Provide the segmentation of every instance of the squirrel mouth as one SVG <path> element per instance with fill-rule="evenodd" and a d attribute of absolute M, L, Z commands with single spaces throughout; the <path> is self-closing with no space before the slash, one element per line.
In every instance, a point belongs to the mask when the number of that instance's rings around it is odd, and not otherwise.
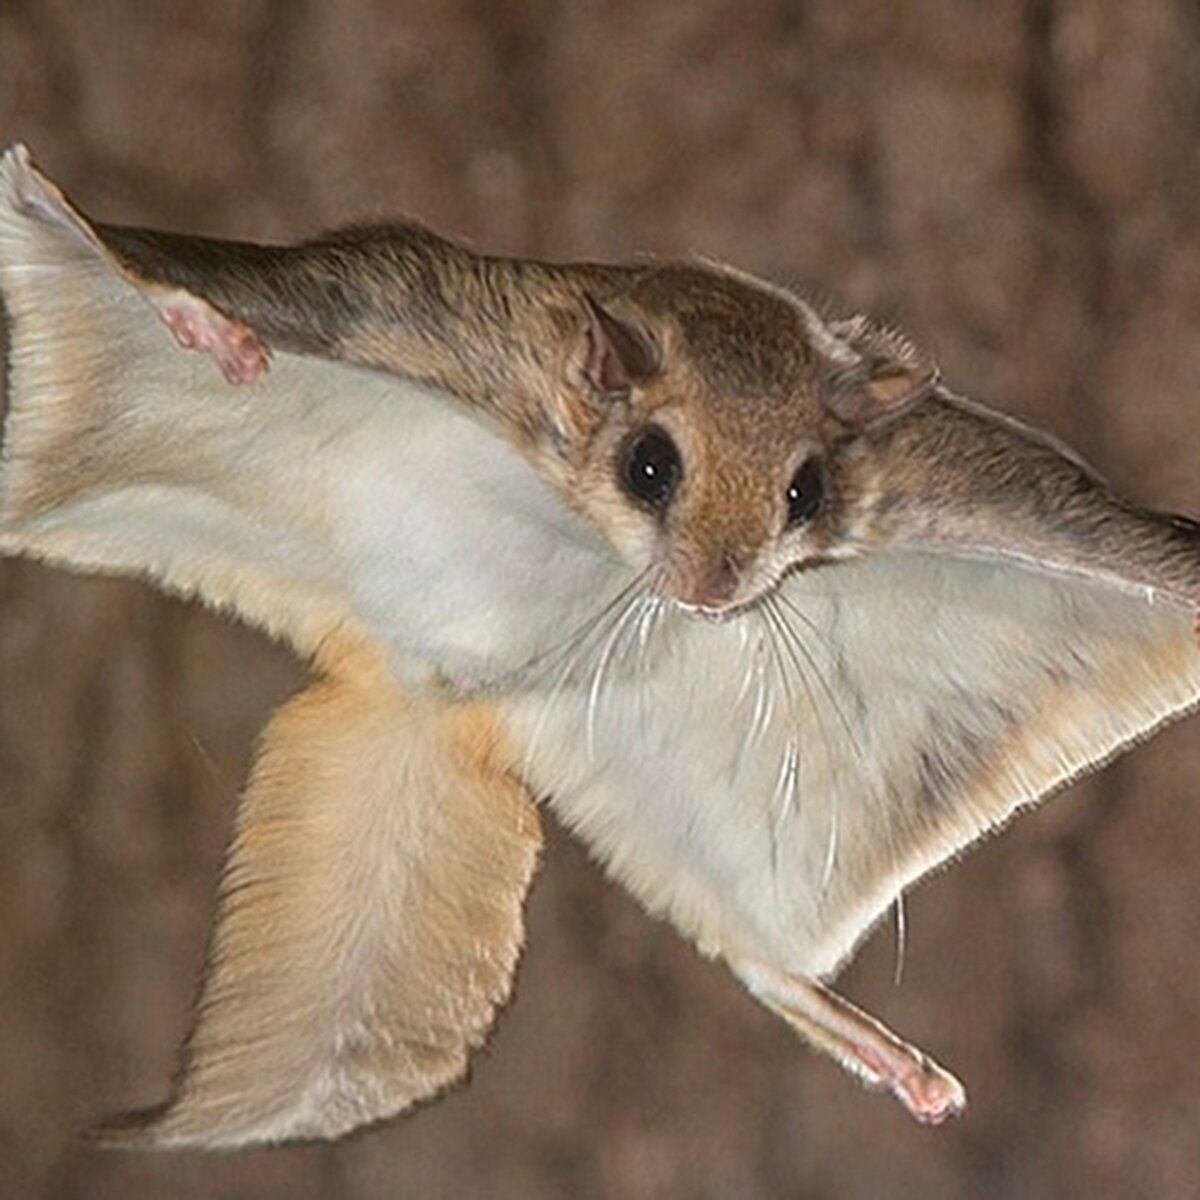
<path fill-rule="evenodd" d="M 672 605 L 689 618 L 702 620 L 714 624 L 725 623 L 738 617 L 757 606 L 763 598 L 762 594 L 745 599 L 719 605 L 710 605 L 687 602 L 674 597 L 669 597 Z"/>

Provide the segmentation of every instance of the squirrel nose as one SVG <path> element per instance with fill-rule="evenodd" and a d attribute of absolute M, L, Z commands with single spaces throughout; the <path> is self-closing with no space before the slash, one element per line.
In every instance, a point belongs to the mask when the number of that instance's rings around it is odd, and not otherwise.
<path fill-rule="evenodd" d="M 692 570 L 685 592 L 680 598 L 684 603 L 702 608 L 718 608 L 727 604 L 737 592 L 741 571 L 737 557 L 726 549 Z"/>

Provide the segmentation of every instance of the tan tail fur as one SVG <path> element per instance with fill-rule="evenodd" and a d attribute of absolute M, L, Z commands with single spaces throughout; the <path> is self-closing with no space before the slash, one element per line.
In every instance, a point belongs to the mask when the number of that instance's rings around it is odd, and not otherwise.
<path fill-rule="evenodd" d="M 333 670 L 283 707 L 268 726 L 238 818 L 235 840 L 226 868 L 206 977 L 175 1098 L 164 1108 L 102 1130 L 101 1139 L 118 1144 L 221 1147 L 297 1138 L 334 1137 L 369 1122 L 394 1115 L 459 1080 L 509 994 L 524 935 L 522 909 L 542 840 L 534 803 L 498 762 L 497 731 L 486 709 L 409 700 L 394 688 L 383 662 L 357 648 L 332 657 Z"/>

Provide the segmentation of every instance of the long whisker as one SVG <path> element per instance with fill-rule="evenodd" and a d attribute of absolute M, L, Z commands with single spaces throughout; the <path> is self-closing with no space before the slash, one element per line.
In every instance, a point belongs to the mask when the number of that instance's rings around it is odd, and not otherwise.
<path fill-rule="evenodd" d="M 528 678 L 532 687 L 545 679 L 557 664 L 562 663 L 553 676 L 553 682 L 543 703 L 523 757 L 523 775 L 528 773 L 550 714 L 568 680 L 586 663 L 587 658 L 609 633 L 611 629 L 627 615 L 630 606 L 639 598 L 638 593 L 650 572 L 648 568 L 636 576 L 580 625 L 556 650 L 540 656 L 540 669 Z"/>
<path fill-rule="evenodd" d="M 783 612 L 776 608 L 773 597 L 768 596 L 764 602 L 779 630 L 792 664 L 804 687 L 827 754 L 832 761 L 834 746 L 817 697 L 810 682 L 804 664 L 806 663 L 816 677 L 831 706 L 838 712 L 838 705 L 817 664 Z M 840 825 L 838 813 L 839 805 L 837 791 L 833 790 L 826 840 L 826 849 L 822 872 L 820 895 L 825 895 L 835 867 Z"/>
<path fill-rule="evenodd" d="M 775 808 L 775 795 L 773 794 L 767 820 L 768 833 L 770 840 L 770 865 L 773 889 L 778 903 L 779 863 L 779 831 Z M 763 645 L 772 638 L 772 632 L 765 619 L 756 610 L 763 627 Z M 760 676 L 759 701 L 767 689 L 764 671 Z M 776 794 L 780 785 L 777 779 Z"/>
<path fill-rule="evenodd" d="M 820 643 L 831 660 L 837 659 L 838 648 L 830 636 L 806 613 L 790 597 L 780 590 L 772 594 L 771 599 L 798 620 Z"/>
<path fill-rule="evenodd" d="M 740 780 L 752 753 L 760 743 L 774 710 L 774 694 L 768 685 L 767 668 L 766 627 L 760 613 L 753 609 L 750 615 L 758 617 L 758 625 L 752 627 L 748 621 L 739 622 L 738 628 L 746 662 L 742 682 L 736 702 L 737 708 L 742 708 L 749 696 L 751 686 L 756 687 L 749 729 L 739 748 L 731 777 L 734 782 Z"/>
<path fill-rule="evenodd" d="M 788 651 L 784 624 L 768 601 L 763 607 L 763 615 L 772 631 L 771 641 L 772 651 L 777 673 L 788 707 L 789 736 L 787 745 L 789 752 L 794 746 L 798 715 L 795 695 L 786 668 L 784 656 Z M 798 672 L 807 690 L 807 681 L 803 679 L 802 672 Z M 798 753 L 792 757 L 798 758 Z"/>
<path fill-rule="evenodd" d="M 902 890 L 897 895 L 895 903 L 896 951 L 896 959 L 893 977 L 893 984 L 898 987 L 902 984 L 906 957 L 907 943 L 907 920 L 904 894 Z"/>
<path fill-rule="evenodd" d="M 667 606 L 667 601 L 658 591 L 656 577 L 648 581 L 648 593 L 645 597 L 642 615 L 638 619 L 636 632 L 637 662 L 637 700 L 639 721 L 643 729 L 648 724 L 648 715 L 646 707 L 647 685 L 649 676 L 648 661 L 652 642 L 659 628 L 663 614 Z"/>
<path fill-rule="evenodd" d="M 764 606 L 775 629 L 786 656 L 804 689 L 808 707 L 814 718 L 828 761 L 833 761 L 834 748 L 818 696 L 815 692 L 795 646 L 796 635 L 782 613 L 777 611 L 768 596 Z M 819 897 L 824 897 L 833 873 L 839 841 L 838 795 L 833 791 L 826 841 L 826 850 L 822 867 Z M 799 756 L 793 752 L 793 761 L 797 777 L 793 789 L 799 791 Z M 794 752 L 797 723 L 793 717 L 790 746 Z"/>
<path fill-rule="evenodd" d="M 794 695 L 781 653 L 778 627 L 774 615 L 768 608 L 759 611 L 776 671 L 776 676 L 787 706 L 786 719 L 788 733 L 772 799 L 769 826 L 771 841 L 771 865 L 773 886 L 778 894 L 779 874 L 779 842 L 785 819 L 796 811 L 798 790 L 799 754 L 795 739 L 798 717 Z"/>
<path fill-rule="evenodd" d="M 646 598 L 643 594 L 635 594 L 627 603 L 616 620 L 599 656 L 592 678 L 588 696 L 586 719 L 587 748 L 589 760 L 595 760 L 595 730 L 598 705 L 613 656 L 631 617 L 637 617 Z"/>
<path fill-rule="evenodd" d="M 774 712 L 774 697 L 768 686 L 766 633 L 765 624 L 758 630 L 758 637 L 753 650 L 753 665 L 754 677 L 757 685 L 754 709 L 748 734 L 734 773 L 739 775 L 749 752 L 758 746 Z"/>
<path fill-rule="evenodd" d="M 790 642 L 810 665 L 853 750 L 860 777 L 876 810 L 886 835 L 894 875 L 899 875 L 899 860 L 894 833 L 889 817 L 889 808 L 867 766 L 868 760 L 860 741 L 837 698 L 836 692 L 809 649 L 781 612 L 777 610 L 790 637 Z M 896 977 L 902 976 L 906 942 L 902 892 L 897 899 Z M 785 597 L 777 597 L 815 633 L 817 627 Z M 768 601 L 773 606 L 774 597 L 768 597 Z"/>
<path fill-rule="evenodd" d="M 751 643 L 751 628 L 748 622 L 737 623 L 737 631 L 744 668 L 741 684 L 734 704 L 740 708 L 744 703 L 757 674 L 757 668 L 759 642 Z"/>
<path fill-rule="evenodd" d="M 630 579 L 606 602 L 597 610 L 586 617 L 557 643 L 531 657 L 509 674 L 516 677 L 528 676 L 533 683 L 540 682 L 560 659 L 569 653 L 614 610 L 622 606 L 632 593 L 641 588 L 650 572 L 649 567 Z"/>

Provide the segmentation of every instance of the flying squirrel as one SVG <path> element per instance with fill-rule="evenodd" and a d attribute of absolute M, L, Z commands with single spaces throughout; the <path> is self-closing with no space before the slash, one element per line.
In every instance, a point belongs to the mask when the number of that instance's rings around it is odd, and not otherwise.
<path fill-rule="evenodd" d="M 0 285 L 10 321 L 9 410 L 0 460 L 0 550 L 86 571 L 134 575 L 238 617 L 291 645 L 312 667 L 312 681 L 270 719 L 237 815 L 199 999 L 173 1096 L 157 1108 L 111 1124 L 98 1135 L 120 1145 L 222 1147 L 334 1136 L 399 1113 L 460 1079 L 508 996 L 524 938 L 523 906 L 540 850 L 541 799 L 649 911 L 668 920 L 818 1049 L 931 1124 L 961 1111 L 966 1093 L 952 1074 L 825 985 L 902 892 L 975 839 L 1200 703 L 1195 611 L 1200 594 L 1200 525 L 1129 504 L 1054 439 L 950 392 L 924 353 L 866 318 L 832 319 L 790 292 L 727 268 L 697 263 L 554 264 L 478 254 L 411 223 L 349 229 L 294 246 L 257 246 L 89 222 L 15 145 L 0 159 Z"/>

